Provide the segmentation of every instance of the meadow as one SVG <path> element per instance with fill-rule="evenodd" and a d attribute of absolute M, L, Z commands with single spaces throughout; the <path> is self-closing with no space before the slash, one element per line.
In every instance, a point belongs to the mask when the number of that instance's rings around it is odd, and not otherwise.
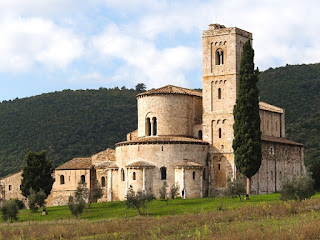
<path fill-rule="evenodd" d="M 126 208 L 123 202 L 99 203 L 92 204 L 90 208 L 86 208 L 80 219 L 73 217 L 66 206 L 60 207 L 47 207 L 48 215 L 42 216 L 40 212 L 32 213 L 28 210 L 22 210 L 19 214 L 19 222 L 9 224 L 2 222 L 0 226 L 0 239 L 267 239 L 319 239 L 320 233 L 320 193 L 309 200 L 298 202 L 281 202 L 277 194 L 251 196 L 250 200 L 243 200 L 228 198 L 177 199 L 167 201 L 156 200 L 150 203 L 148 209 L 148 216 L 139 216 L 136 210 Z"/>

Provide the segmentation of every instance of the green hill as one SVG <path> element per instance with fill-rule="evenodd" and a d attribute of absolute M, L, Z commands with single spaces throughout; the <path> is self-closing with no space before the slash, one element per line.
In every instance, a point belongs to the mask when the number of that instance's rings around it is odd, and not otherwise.
<path fill-rule="evenodd" d="M 305 153 L 307 157 L 306 162 L 308 163 L 311 159 L 319 158 L 320 162 L 320 64 L 312 64 L 310 65 L 289 65 L 275 69 L 270 69 L 260 74 L 260 81 L 259 83 L 261 100 L 265 101 L 271 104 L 284 108 L 286 112 L 286 133 L 288 138 L 305 144 Z"/>
<path fill-rule="evenodd" d="M 75 157 L 88 156 L 109 147 L 114 147 L 115 143 L 124 140 L 127 133 L 136 129 L 137 125 L 137 110 L 135 96 L 137 92 L 133 90 L 115 88 L 111 89 L 100 88 L 99 90 L 80 90 L 76 91 L 66 90 L 59 92 L 50 93 L 28 98 L 0 102 L 0 177 L 21 169 L 24 163 L 24 159 L 28 150 L 39 151 L 45 149 L 49 158 L 53 160 L 56 166 Z M 259 86 L 261 90 L 261 100 L 286 109 L 287 138 L 303 143 L 306 149 L 307 162 L 320 161 L 320 71 L 320 63 L 319 64 L 305 65 L 288 66 L 275 69 L 270 69 L 260 74 Z"/>
<path fill-rule="evenodd" d="M 4 176 L 10 173 L 20 170 L 24 164 L 26 154 L 28 150 L 39 151 L 43 149 L 47 151 L 48 157 L 54 161 L 55 167 L 75 157 L 87 156 L 110 147 L 114 148 L 114 143 L 124 140 L 127 133 L 136 129 L 137 121 L 137 113 L 135 96 L 137 92 L 133 90 L 108 89 L 101 88 L 98 90 L 80 90 L 76 91 L 66 90 L 59 92 L 44 94 L 38 96 L 10 101 L 5 101 L 0 104 L 0 176 Z"/>

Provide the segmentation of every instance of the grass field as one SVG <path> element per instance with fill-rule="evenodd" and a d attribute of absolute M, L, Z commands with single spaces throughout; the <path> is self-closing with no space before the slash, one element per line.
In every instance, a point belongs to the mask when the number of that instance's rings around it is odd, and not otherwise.
<path fill-rule="evenodd" d="M 251 196 L 250 200 L 239 201 L 239 199 L 226 198 L 180 199 L 171 200 L 167 202 L 158 200 L 151 202 L 148 209 L 149 216 L 140 217 L 136 210 L 126 209 L 124 202 L 100 203 L 92 204 L 90 208 L 85 210 L 80 220 L 76 220 L 70 213 L 67 207 L 49 207 L 47 216 L 41 216 L 40 212 L 32 214 L 29 210 L 22 210 L 19 215 L 19 222 L 10 224 L 0 223 L 0 239 L 209 239 L 286 239 L 320 239 L 320 193 L 310 200 L 299 202 L 280 202 L 277 194 Z M 223 200 L 222 211 L 217 210 Z"/>

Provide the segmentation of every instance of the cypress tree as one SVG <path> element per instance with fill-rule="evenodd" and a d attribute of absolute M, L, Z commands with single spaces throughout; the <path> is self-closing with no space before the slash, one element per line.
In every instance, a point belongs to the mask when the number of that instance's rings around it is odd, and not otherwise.
<path fill-rule="evenodd" d="M 244 45 L 240 65 L 240 69 L 238 89 L 236 104 L 234 107 L 234 135 L 233 146 L 235 158 L 235 163 L 238 171 L 247 177 L 247 194 L 250 194 L 251 190 L 251 177 L 260 169 L 262 155 L 261 150 L 261 134 L 260 127 L 259 104 L 259 91 L 257 87 L 258 77 L 259 72 L 258 69 L 254 70 L 254 52 L 249 39 Z"/>
<path fill-rule="evenodd" d="M 47 197 L 50 193 L 54 180 L 52 176 L 53 170 L 52 161 L 46 159 L 46 152 L 42 150 L 39 154 L 31 151 L 29 151 L 26 157 L 26 164 L 23 169 L 21 184 L 21 191 L 23 196 L 27 197 L 30 193 L 31 189 L 37 193 L 41 190 L 43 190 Z"/>

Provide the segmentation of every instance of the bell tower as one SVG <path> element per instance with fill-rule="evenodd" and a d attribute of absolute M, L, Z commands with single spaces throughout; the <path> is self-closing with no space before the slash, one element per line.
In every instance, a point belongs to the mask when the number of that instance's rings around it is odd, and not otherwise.
<path fill-rule="evenodd" d="M 209 154 L 210 171 L 211 181 L 211 187 L 218 188 L 224 188 L 227 178 L 233 178 L 235 171 L 234 158 L 232 146 L 232 142 L 234 137 L 233 128 L 234 119 L 233 116 L 233 108 L 236 102 L 237 90 L 237 82 L 243 45 L 248 40 L 252 40 L 252 34 L 248 32 L 235 27 L 229 28 L 219 24 L 209 24 L 209 30 L 203 31 L 202 40 L 203 38 L 203 140 L 210 143 Z"/>

